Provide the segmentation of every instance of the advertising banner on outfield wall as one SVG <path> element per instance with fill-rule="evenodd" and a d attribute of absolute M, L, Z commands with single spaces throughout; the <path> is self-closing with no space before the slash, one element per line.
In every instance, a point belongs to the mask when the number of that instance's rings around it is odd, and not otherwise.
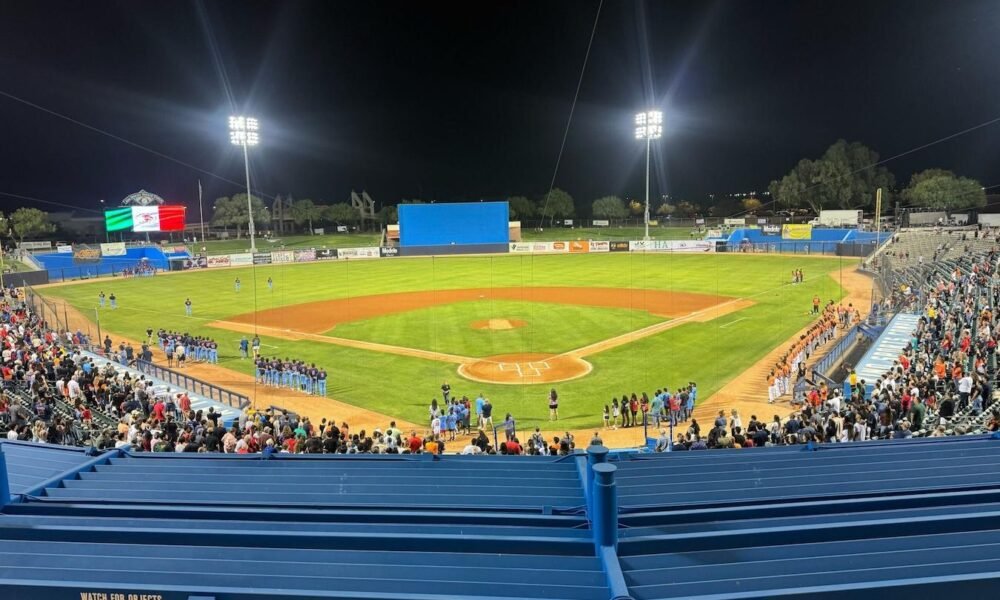
<path fill-rule="evenodd" d="M 240 266 L 249 265 L 253 264 L 254 255 L 250 253 L 240 253 L 229 255 L 230 261 L 230 266 Z"/>
<path fill-rule="evenodd" d="M 807 240 L 811 239 L 811 234 L 812 226 L 808 224 L 786 224 L 782 226 L 782 238 L 788 240 Z"/>
<path fill-rule="evenodd" d="M 216 256 L 208 256 L 207 266 L 210 268 L 223 267 L 227 267 L 231 265 L 229 255 L 220 255 Z"/>
<path fill-rule="evenodd" d="M 399 248 L 395 247 L 380 247 L 380 256 L 385 257 L 395 257 L 399 255 Z"/>
<path fill-rule="evenodd" d="M 532 252 L 532 244 L 530 243 L 511 242 L 509 245 L 509 252 L 514 253 L 528 253 Z"/>
<path fill-rule="evenodd" d="M 610 242 L 606 241 L 589 241 L 589 251 L 593 253 L 594 252 L 610 252 Z"/>
<path fill-rule="evenodd" d="M 271 253 L 255 253 L 253 256 L 253 265 L 272 264 L 272 258 Z"/>
<path fill-rule="evenodd" d="M 707 238 L 723 238 L 723 233 L 722 229 L 707 229 Z"/>
<path fill-rule="evenodd" d="M 590 252 L 590 241 L 579 241 L 572 241 L 568 242 L 569 253 L 586 253 Z"/>
<path fill-rule="evenodd" d="M 290 250 L 284 250 L 280 251 L 271 251 L 271 259 L 272 263 L 276 264 L 281 263 L 289 263 L 294 262 L 294 252 Z"/>
<path fill-rule="evenodd" d="M 118 242 L 114 243 L 100 243 L 101 255 L 105 257 L 116 256 L 122 256 L 126 255 L 126 248 L 124 242 Z"/>
<path fill-rule="evenodd" d="M 744 218 L 725 218 L 723 223 L 727 226 L 736 226 L 743 227 L 746 223 Z"/>
<path fill-rule="evenodd" d="M 609 220 L 598 220 L 596 219 L 592 221 L 593 226 L 602 226 L 606 227 L 611 225 Z"/>
<path fill-rule="evenodd" d="M 182 269 L 184 270 L 203 269 L 208 267 L 208 259 L 204 256 L 195 256 L 188 259 L 184 259 L 182 263 Z"/>
<path fill-rule="evenodd" d="M 30 242 L 21 242 L 17 245 L 19 249 L 26 250 L 50 250 L 52 247 L 52 242 L 48 241 L 40 242 L 28 241 Z"/>
<path fill-rule="evenodd" d="M 569 242 L 564 242 L 559 241 L 555 242 L 552 242 L 549 244 L 550 248 L 550 252 L 560 253 L 564 253 L 569 251 Z"/>
<path fill-rule="evenodd" d="M 782 229 L 780 225 L 765 225 L 761 228 L 763 232 L 768 235 L 775 235 L 780 234 Z"/>
<path fill-rule="evenodd" d="M 610 241 L 609 252 L 620 252 L 624 251 L 626 252 L 630 250 L 630 243 L 626 241 Z"/>
<path fill-rule="evenodd" d="M 294 250 L 294 262 L 311 262 L 316 260 L 316 251 L 313 249 L 309 249 L 305 250 Z"/>
<path fill-rule="evenodd" d="M 361 247 L 359 248 L 342 248 L 338 249 L 338 257 L 345 259 L 361 259 L 380 258 L 380 251 L 379 247 Z"/>
<path fill-rule="evenodd" d="M 71 245 L 57 245 L 57 253 L 68 254 L 73 254 L 73 249 Z"/>
<path fill-rule="evenodd" d="M 705 241 L 667 240 L 638 240 L 629 242 L 629 247 L 630 251 L 661 252 L 712 252 L 715 248 L 715 243 Z"/>
<path fill-rule="evenodd" d="M 336 249 L 324 248 L 316 251 L 316 256 L 317 260 L 336 260 L 338 257 L 338 253 Z"/>

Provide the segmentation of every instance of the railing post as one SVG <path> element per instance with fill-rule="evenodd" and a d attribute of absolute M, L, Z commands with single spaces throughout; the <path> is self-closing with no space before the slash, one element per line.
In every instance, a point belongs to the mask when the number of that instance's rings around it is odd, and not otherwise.
<path fill-rule="evenodd" d="M 0 508 L 10 504 L 11 500 L 10 486 L 6 461 L 2 446 L 0 446 Z"/>
<path fill-rule="evenodd" d="M 595 541 L 598 546 L 617 548 L 618 540 L 618 511 L 617 492 L 615 478 L 616 466 L 608 463 L 599 463 L 592 467 L 594 474 L 594 519 Z"/>
<path fill-rule="evenodd" d="M 588 513 L 592 521 L 596 520 L 594 513 L 594 465 L 606 463 L 609 449 L 602 445 L 592 445 L 587 447 L 587 453 L 586 484 L 587 488 L 585 497 L 589 500 L 588 505 Z"/>

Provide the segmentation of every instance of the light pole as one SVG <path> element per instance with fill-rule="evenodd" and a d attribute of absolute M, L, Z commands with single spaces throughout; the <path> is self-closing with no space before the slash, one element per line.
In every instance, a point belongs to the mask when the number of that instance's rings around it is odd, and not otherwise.
<path fill-rule="evenodd" d="M 258 122 L 256 118 L 239 116 L 231 116 L 229 120 L 230 138 L 232 145 L 242 146 L 245 164 L 248 212 L 248 230 L 251 246 L 251 252 L 256 253 L 254 223 L 252 211 L 250 179 L 249 171 L 248 146 L 255 146 L 259 143 Z"/>
<path fill-rule="evenodd" d="M 636 124 L 635 135 L 636 139 L 647 141 L 646 156 L 645 201 L 645 232 L 644 239 L 649 241 L 649 223 L 650 219 L 649 204 L 649 180 L 651 140 L 658 139 L 662 136 L 662 112 L 653 110 L 636 114 L 635 123 Z"/>

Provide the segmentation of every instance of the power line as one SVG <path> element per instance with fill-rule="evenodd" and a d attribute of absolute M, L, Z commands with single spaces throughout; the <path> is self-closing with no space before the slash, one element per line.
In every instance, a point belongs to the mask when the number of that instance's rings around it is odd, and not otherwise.
<path fill-rule="evenodd" d="M 91 131 L 105 136 L 135 148 L 141 150 L 203 174 L 239 187 L 243 188 L 245 183 L 238 182 L 196 166 L 110 132 L 40 105 L 0 89 L 0 96 L 10 99 L 50 115 L 64 120 Z M 260 192 L 259 196 L 271 199 L 275 199 Z"/>
<path fill-rule="evenodd" d="M 567 122 L 557 158 L 553 174 L 550 183 L 550 187 L 546 195 L 546 200 L 541 214 L 543 219 L 554 185 L 558 172 L 574 113 L 585 72 L 599 20 L 604 0 L 600 0 L 584 59 Z"/>

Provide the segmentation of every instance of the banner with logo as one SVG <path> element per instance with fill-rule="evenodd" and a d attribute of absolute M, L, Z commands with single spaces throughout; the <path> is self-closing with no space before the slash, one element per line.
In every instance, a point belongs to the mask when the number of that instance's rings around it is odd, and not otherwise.
<path fill-rule="evenodd" d="M 182 267 L 184 270 L 203 269 L 208 267 L 208 259 L 204 256 L 197 256 L 183 260 Z"/>
<path fill-rule="evenodd" d="M 167 254 L 174 254 L 187 253 L 188 251 L 187 247 L 183 245 L 177 246 L 163 246 L 162 251 Z"/>
<path fill-rule="evenodd" d="M 626 252 L 630 250 L 630 243 L 626 241 L 611 241 L 609 247 L 609 252 Z"/>
<path fill-rule="evenodd" d="M 338 257 L 345 259 L 363 259 L 380 258 L 380 251 L 379 247 L 362 247 L 358 248 L 338 248 Z"/>
<path fill-rule="evenodd" d="M 781 227 L 782 238 L 788 240 L 810 240 L 812 227 L 810 224 L 786 224 Z"/>
<path fill-rule="evenodd" d="M 17 245 L 19 249 L 26 250 L 50 250 L 52 247 L 52 242 L 46 241 L 30 241 L 28 242 L 21 242 Z"/>
<path fill-rule="evenodd" d="M 703 218 L 697 218 L 694 222 L 698 225 L 705 225 L 705 219 Z"/>
<path fill-rule="evenodd" d="M 307 249 L 305 250 L 298 250 L 294 251 L 294 262 L 311 262 L 316 260 L 316 251 L 313 249 Z"/>
<path fill-rule="evenodd" d="M 765 234 L 770 235 L 777 235 L 781 233 L 782 229 L 781 225 L 763 225 L 762 230 Z"/>
<path fill-rule="evenodd" d="M 272 264 L 272 258 L 271 253 L 254 253 L 253 256 L 253 265 Z"/>
<path fill-rule="evenodd" d="M 71 245 L 57 245 L 57 253 L 66 254 L 73 254 L 73 249 Z"/>
<path fill-rule="evenodd" d="M 610 252 L 610 242 L 606 241 L 589 241 L 589 250 L 591 253 L 598 252 Z"/>
<path fill-rule="evenodd" d="M 294 252 L 290 250 L 283 250 L 279 251 L 271 251 L 271 262 L 275 264 L 282 263 L 289 263 L 294 262 Z"/>
<path fill-rule="evenodd" d="M 77 264 L 84 263 L 84 264 L 101 262 L 101 250 L 96 248 L 91 248 L 85 245 L 80 245 L 75 248 L 73 254 L 73 262 Z"/>
<path fill-rule="evenodd" d="M 514 253 L 532 253 L 532 243 L 514 242 L 509 242 L 509 252 Z"/>
<path fill-rule="evenodd" d="M 558 242 L 551 242 L 549 251 L 559 253 L 569 252 L 569 242 L 556 241 Z"/>
<path fill-rule="evenodd" d="M 767 223 L 767 218 L 758 218 L 757 220 L 757 224 L 760 225 L 766 225 Z"/>
<path fill-rule="evenodd" d="M 126 248 L 124 242 L 118 242 L 114 243 L 101 243 L 100 246 L 101 255 L 106 257 L 117 256 L 122 256 L 126 255 Z"/>
<path fill-rule="evenodd" d="M 746 223 L 744 218 L 725 218 L 723 223 L 727 226 L 736 226 L 743 227 Z"/>
<path fill-rule="evenodd" d="M 610 221 L 608 220 L 596 220 L 596 219 L 592 221 L 593 226 L 610 226 Z"/>
<path fill-rule="evenodd" d="M 590 241 L 581 241 L 572 241 L 568 242 L 568 248 L 570 253 L 588 253 L 590 250 Z"/>
<path fill-rule="evenodd" d="M 237 266 L 252 265 L 253 261 L 254 255 L 250 253 L 238 253 L 229 255 L 230 261 L 230 266 Z"/>
<path fill-rule="evenodd" d="M 629 247 L 630 251 L 644 252 L 713 252 L 715 248 L 715 242 L 696 240 L 690 241 L 684 240 L 639 240 L 629 242 Z"/>
<path fill-rule="evenodd" d="M 230 266 L 230 255 L 215 255 L 213 256 L 209 256 L 207 262 L 207 266 L 210 268 L 222 267 L 226 267 Z"/>
<path fill-rule="evenodd" d="M 396 257 L 399 253 L 399 249 L 396 247 L 380 247 L 380 257 Z"/>
<path fill-rule="evenodd" d="M 335 260 L 338 258 L 338 254 L 337 249 L 332 249 L 324 248 L 316 251 L 316 256 L 317 260 Z"/>
<path fill-rule="evenodd" d="M 722 229 L 707 229 L 707 237 L 712 238 L 723 238 L 723 233 Z"/>
<path fill-rule="evenodd" d="M 571 219 L 566 219 L 568 220 L 564 220 L 563 223 L 566 226 L 572 226 L 574 223 L 575 222 Z"/>

